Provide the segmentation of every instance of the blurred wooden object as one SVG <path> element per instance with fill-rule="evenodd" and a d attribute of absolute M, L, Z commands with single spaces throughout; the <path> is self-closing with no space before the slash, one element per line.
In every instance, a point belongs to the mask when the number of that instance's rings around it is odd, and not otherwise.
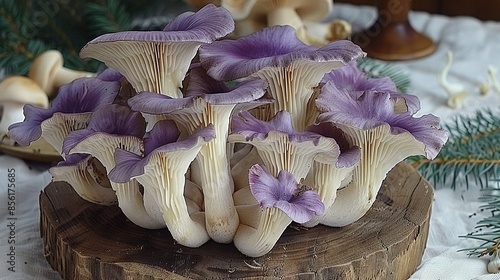
<path fill-rule="evenodd" d="M 461 0 L 450 1 L 448 0 L 420 0 L 412 2 L 412 10 L 419 11 L 423 11 L 435 14 L 440 14 L 450 16 L 472 16 L 482 20 L 493 20 L 500 21 L 500 1 L 496 0 L 483 0 L 479 1 Z M 346 3 L 358 5 L 374 5 L 374 0 L 334 0 L 335 3 Z"/>
<path fill-rule="evenodd" d="M 407 60 L 425 57 L 435 51 L 436 46 L 432 40 L 426 36 L 414 30 L 409 20 L 408 15 L 411 8 L 412 0 L 377 0 L 377 6 L 378 18 L 372 26 L 367 29 L 353 35 L 352 40 L 362 48 L 367 54 L 370 57 L 383 60 Z"/>

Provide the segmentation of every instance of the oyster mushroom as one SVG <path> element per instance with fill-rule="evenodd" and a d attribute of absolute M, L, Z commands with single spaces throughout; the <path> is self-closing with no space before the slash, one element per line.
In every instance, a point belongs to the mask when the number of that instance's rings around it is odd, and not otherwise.
<path fill-rule="evenodd" d="M 329 81 L 323 87 L 317 101 L 318 108 L 323 112 L 318 118 L 320 122 L 329 121 L 342 130 L 346 139 L 351 146 L 358 146 L 361 152 L 360 163 L 353 169 L 352 180 L 348 186 L 338 191 L 336 199 L 326 215 L 330 216 L 328 226 L 344 226 L 356 221 L 366 213 L 373 203 L 387 173 L 398 163 L 410 155 L 421 155 L 433 160 L 448 138 L 447 132 L 439 128 L 439 119 L 431 114 L 417 118 L 412 116 L 419 108 L 419 104 L 407 102 L 408 110 L 401 112 L 395 112 L 395 105 L 398 99 L 405 98 L 403 94 L 378 91 L 351 92 L 336 87 L 333 81 Z"/>
<path fill-rule="evenodd" d="M 313 190 L 317 192 L 326 209 L 329 209 L 333 204 L 336 198 L 338 189 L 345 186 L 351 179 L 352 172 L 360 160 L 360 150 L 357 146 L 351 147 L 344 137 L 342 131 L 331 123 L 324 122 L 308 127 L 307 131 L 315 132 L 323 136 L 335 139 L 341 151 L 337 158 L 330 158 L 330 162 L 322 162 L 314 161 L 311 171 L 309 174 L 310 178 L 305 180 L 305 184 L 311 186 Z M 329 224 L 329 215 L 330 211 L 325 210 L 324 214 L 313 217 L 303 225 L 307 227 L 313 227 L 319 224 Z"/>
<path fill-rule="evenodd" d="M 397 88 L 393 81 L 389 77 L 375 78 L 371 78 L 364 72 L 359 69 L 356 61 L 353 61 L 344 66 L 327 73 L 322 79 L 319 87 L 315 88 L 315 96 L 309 100 L 307 112 L 308 114 L 308 123 L 315 123 L 319 112 L 316 106 L 316 99 L 321 89 L 322 85 L 329 81 L 334 81 L 335 87 L 350 91 L 362 91 L 371 90 L 396 92 Z M 407 111 L 406 103 L 418 103 L 418 99 L 414 96 L 410 95 L 405 95 L 405 98 L 397 99 L 402 102 L 398 102 L 397 110 Z"/>
<path fill-rule="evenodd" d="M 71 82 L 76 79 L 86 77 L 92 77 L 96 75 L 90 72 L 73 70 L 68 68 L 63 67 L 64 58 L 61 52 L 57 50 L 48 50 L 35 58 L 28 72 L 27 76 L 36 82 L 49 97 L 53 97 L 59 88 L 63 85 Z"/>
<path fill-rule="evenodd" d="M 245 205 L 238 208 L 238 211 L 242 218 L 242 223 L 239 228 L 235 237 L 234 243 L 238 250 L 244 254 L 251 257 L 259 257 L 269 252 L 274 246 L 279 238 L 291 222 L 304 223 L 310 220 L 313 216 L 322 214 L 324 210 L 324 206 L 317 193 L 302 186 L 297 182 L 292 173 L 282 169 L 277 175 L 273 175 L 264 167 L 260 165 L 253 165 L 249 171 L 249 180 L 251 192 L 257 203 L 253 205 Z"/>
<path fill-rule="evenodd" d="M 236 26 L 235 35 L 238 37 L 246 36 L 262 29 L 262 27 L 267 27 L 281 25 L 287 25 L 293 27 L 299 37 L 304 43 L 309 44 L 317 41 L 310 37 L 303 21 L 319 21 L 328 15 L 333 8 L 333 2 L 329 0 L 317 0 L 313 1 L 307 0 L 253 0 L 249 1 L 231 0 L 221 0 L 220 5 L 229 10 L 236 21 Z"/>
<path fill-rule="evenodd" d="M 199 169 L 200 180 L 204 195 L 206 224 L 209 236 L 216 242 L 225 243 L 231 242 L 238 225 L 238 218 L 232 197 L 234 186 L 230 171 L 227 153 L 227 136 L 229 128 L 230 116 L 237 107 L 246 108 L 256 100 L 264 96 L 265 82 L 258 79 L 250 79 L 243 81 L 233 88 L 229 88 L 222 82 L 218 82 L 210 78 L 201 67 L 191 69 L 189 86 L 186 91 L 186 97 L 173 99 L 166 96 L 153 93 L 143 92 L 129 100 L 129 104 L 133 110 L 149 114 L 159 115 L 163 114 L 176 121 L 177 125 L 187 136 L 200 128 L 213 123 L 215 130 L 216 138 L 201 148 L 196 158 Z M 256 106 L 262 103 L 256 102 Z"/>
<path fill-rule="evenodd" d="M 258 77 L 268 82 L 268 91 L 275 102 L 268 105 L 267 110 L 261 118 L 267 121 L 278 112 L 285 109 L 292 115 L 293 125 L 296 130 L 303 131 L 307 125 L 307 104 L 313 93 L 313 88 L 317 86 L 325 74 L 365 55 L 359 47 L 348 41 L 339 41 L 331 43 L 320 48 L 305 45 L 297 37 L 294 30 L 289 26 L 273 26 L 243 38 L 235 40 L 224 40 L 215 42 L 209 45 L 205 45 L 200 48 L 200 62 L 207 70 L 208 74 L 216 79 L 227 81 L 249 76 Z"/>
<path fill-rule="evenodd" d="M 336 159 L 340 153 L 339 146 L 333 138 L 325 137 L 319 134 L 307 131 L 303 132 L 296 131 L 293 127 L 291 117 L 289 113 L 285 111 L 280 111 L 268 122 L 257 119 L 248 112 L 244 111 L 232 117 L 232 132 L 228 138 L 229 142 L 252 144 L 256 149 L 265 166 L 273 174 L 277 175 L 280 170 L 286 170 L 292 173 L 297 180 L 303 180 L 307 175 L 314 159 L 320 162 L 332 162 L 332 159 Z"/>
<path fill-rule="evenodd" d="M 29 104 L 25 105 L 24 109 L 25 121 L 13 124 L 9 128 L 8 135 L 22 146 L 27 146 L 32 142 L 42 137 L 62 155 L 62 147 L 64 138 L 72 131 L 84 128 L 86 127 L 93 111 L 97 110 L 100 106 L 111 104 L 120 90 L 120 83 L 113 81 L 104 81 L 94 78 L 81 78 L 61 87 L 57 95 L 48 109 L 39 108 Z"/>
<path fill-rule="evenodd" d="M 141 155 L 143 151 L 143 147 L 142 138 L 145 132 L 145 121 L 141 114 L 136 112 L 132 112 L 128 107 L 111 104 L 113 105 L 103 106 L 94 112 L 86 128 L 69 133 L 64 139 L 63 150 L 64 154 L 82 153 L 91 154 L 102 163 L 108 174 L 115 166 L 115 160 L 114 153 L 117 148 L 123 149 L 135 154 Z M 143 196 L 140 192 L 139 184 L 136 180 L 133 180 L 122 183 L 111 182 L 111 187 L 115 192 L 118 199 L 118 205 L 127 218 L 136 225 L 146 228 L 152 229 L 164 227 L 163 220 L 155 214 L 154 205 L 147 211 L 144 204 Z M 148 195 L 146 189 L 144 196 Z"/>
<path fill-rule="evenodd" d="M 31 104 L 39 108 L 49 108 L 49 101 L 47 96 L 41 87 L 31 79 L 23 76 L 8 76 L 0 84 L 0 105 L 1 109 L 0 128 L 0 134 L 5 135 L 8 131 L 8 127 L 12 124 L 24 121 L 23 107 L 27 104 Z"/>
<path fill-rule="evenodd" d="M 191 12 L 185 12 L 174 19 L 161 31 L 127 31 L 101 35 L 85 45 L 80 52 L 81 58 L 92 58 L 102 61 L 108 66 L 120 72 L 131 84 L 137 92 L 147 91 L 164 94 L 176 98 L 183 97 L 180 89 L 188 68 L 200 45 L 211 42 L 230 33 L 234 28 L 234 23 L 228 11 L 222 8 L 218 8 L 211 4 L 206 6 L 195 13 Z"/>
<path fill-rule="evenodd" d="M 248 112 L 243 111 L 232 118 L 232 132 L 227 139 L 231 142 L 244 143 L 254 145 L 268 173 L 279 177 L 281 171 L 295 179 L 294 187 L 298 187 L 296 181 L 302 181 L 307 175 L 315 159 L 320 162 L 330 162 L 338 157 L 339 148 L 335 140 L 312 132 L 298 132 L 293 129 L 290 114 L 283 110 L 268 122 L 256 119 Z M 253 194 L 251 178 L 249 178 L 250 187 L 240 189 L 234 195 L 241 223 L 234 238 L 234 242 L 237 248 L 245 254 L 254 257 L 262 255 L 270 251 L 285 228 L 291 223 L 292 219 L 281 211 L 275 208 L 268 208 L 260 213 L 254 201 L 248 194 L 250 190 Z M 287 201 L 290 193 L 294 194 L 298 190 L 294 190 L 283 196 Z M 316 192 L 317 200 L 324 211 L 324 206 Z M 280 193 L 279 190 L 271 190 L 267 192 Z M 312 217 L 299 222 L 308 222 Z M 323 211 L 317 211 L 316 215 L 321 215 Z M 254 195 L 257 200 L 260 198 Z M 281 187 L 285 184 L 280 183 Z"/>
<path fill-rule="evenodd" d="M 117 200 L 115 193 L 111 187 L 104 168 L 98 160 L 87 154 L 73 154 L 66 157 L 66 160 L 60 162 L 55 166 L 50 168 L 49 172 L 52 176 L 54 181 L 64 181 L 70 184 L 79 196 L 84 199 L 95 204 L 106 205 L 116 204 Z"/>
<path fill-rule="evenodd" d="M 115 153 L 116 165 L 109 175 L 112 181 L 124 183 L 135 179 L 143 185 L 145 190 L 152 192 L 151 202 L 159 205 L 164 221 L 173 237 L 179 244 L 190 247 L 199 247 L 210 239 L 205 226 L 205 218 L 203 213 L 194 211 L 190 215 L 189 207 L 185 197 L 186 173 L 190 164 L 199 152 L 200 148 L 215 137 L 214 129 L 211 125 L 196 132 L 185 139 L 177 140 L 179 133 L 174 122 L 165 120 L 157 123 L 145 139 L 145 150 L 143 156 L 118 148 Z"/>

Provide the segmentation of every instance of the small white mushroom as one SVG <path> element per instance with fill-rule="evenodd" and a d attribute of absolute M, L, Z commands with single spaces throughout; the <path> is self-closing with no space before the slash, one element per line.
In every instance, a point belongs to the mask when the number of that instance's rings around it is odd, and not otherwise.
<path fill-rule="evenodd" d="M 497 77 L 498 69 L 491 65 L 489 65 L 488 68 L 488 82 L 491 88 L 496 92 L 500 94 L 500 83 L 497 79 Z"/>
<path fill-rule="evenodd" d="M 487 266 L 487 269 L 489 273 L 499 273 L 500 271 L 500 260 L 499 251 L 497 250 L 496 249 L 493 253 Z"/>
<path fill-rule="evenodd" d="M 450 69 L 453 62 L 453 54 L 450 50 L 447 53 L 447 62 L 445 66 L 442 70 L 439 75 L 439 83 L 442 88 L 447 92 L 448 96 L 448 106 L 452 108 L 456 108 L 457 109 L 462 107 L 464 101 L 469 94 L 469 93 L 462 84 L 456 83 L 452 83 L 448 81 L 448 74 Z"/>
<path fill-rule="evenodd" d="M 293 27 L 296 31 L 298 36 L 304 43 L 309 44 L 317 43 L 317 40 L 309 35 L 304 21 L 308 21 L 312 22 L 322 20 L 333 8 L 333 2 L 329 0 L 318 0 L 314 1 L 306 0 L 253 0 L 249 1 L 233 0 L 221 0 L 221 6 L 229 10 L 236 22 L 235 35 L 238 37 L 245 36 L 260 30 L 265 27 L 280 25 L 288 25 Z"/>
<path fill-rule="evenodd" d="M 95 76 L 95 73 L 74 70 L 63 67 L 63 61 L 64 61 L 62 53 L 56 50 L 48 50 L 36 58 L 33 62 L 28 73 L 28 77 L 34 80 L 46 93 L 50 97 L 54 95 L 59 87 L 72 81 L 78 78 Z"/>
<path fill-rule="evenodd" d="M 351 24 L 344 20 L 334 20 L 330 22 L 304 21 L 304 24 L 307 31 L 308 37 L 308 43 L 315 45 L 323 45 L 329 42 L 345 39 L 349 39 L 352 33 L 352 28 Z"/>
<path fill-rule="evenodd" d="M 40 86 L 32 80 L 23 76 L 9 76 L 0 83 L 0 105 L 1 109 L 0 130 L 0 134 L 6 134 L 10 125 L 14 123 L 21 122 L 24 120 L 23 108 L 25 104 L 31 104 L 38 107 L 44 108 L 48 108 L 49 104 L 48 98 Z"/>

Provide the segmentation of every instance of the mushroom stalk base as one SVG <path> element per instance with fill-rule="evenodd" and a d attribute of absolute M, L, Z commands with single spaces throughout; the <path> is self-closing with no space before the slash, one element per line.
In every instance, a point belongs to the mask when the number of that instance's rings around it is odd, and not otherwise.
<path fill-rule="evenodd" d="M 109 279 L 117 277 L 121 279 L 274 279 L 278 278 L 309 279 L 315 278 L 332 279 L 408 279 L 420 263 L 427 240 L 433 193 L 432 187 L 412 168 L 402 162 L 389 173 L 371 210 L 362 218 L 348 227 L 332 228 L 320 225 L 307 230 L 294 226 L 287 228 L 272 250 L 260 258 L 250 258 L 243 255 L 231 244 L 220 244 L 210 241 L 198 248 L 188 248 L 180 245 L 173 240 L 167 229 L 151 230 L 143 229 L 129 222 L 116 206 L 102 206 L 83 201 L 66 183 L 60 182 L 51 183 L 40 195 L 41 233 L 44 244 L 44 253 L 49 264 L 65 279 Z"/>

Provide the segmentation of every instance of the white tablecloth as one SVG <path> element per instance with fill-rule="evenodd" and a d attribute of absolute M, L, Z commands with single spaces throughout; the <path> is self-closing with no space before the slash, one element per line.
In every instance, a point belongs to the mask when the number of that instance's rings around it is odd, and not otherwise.
<path fill-rule="evenodd" d="M 433 113 L 448 121 L 454 116 L 473 112 L 484 107 L 498 108 L 500 101 L 500 94 L 492 93 L 486 96 L 480 96 L 478 90 L 479 85 L 487 80 L 487 68 L 490 63 L 500 70 L 500 22 L 482 22 L 469 17 L 452 18 L 419 12 L 412 12 L 410 16 L 413 27 L 429 36 L 438 43 L 438 50 L 432 55 L 423 59 L 396 63 L 411 75 L 412 85 L 410 92 L 419 96 L 422 102 L 420 114 Z M 51 180 L 45 165 L 28 164 L 21 160 L 8 156 L 0 156 L 0 279 L 59 279 L 58 275 L 52 270 L 44 259 L 41 239 L 39 233 L 39 220 L 38 197 L 40 192 Z M 464 186 L 458 186 L 455 191 L 445 187 L 436 190 L 431 219 L 428 244 L 420 268 L 409 278 L 413 280 L 438 280 L 500 279 L 500 275 L 488 274 L 486 270 L 487 258 L 468 257 L 466 253 L 457 251 L 474 245 L 472 240 L 458 237 L 474 230 L 475 223 L 487 214 L 477 210 L 481 204 L 478 200 L 480 193 L 476 187 L 466 190 Z M 437 73 L 446 62 L 446 50 L 453 50 L 455 58 L 449 79 L 463 83 L 472 94 L 466 101 L 464 108 L 460 110 L 454 110 L 446 106 L 447 94 L 438 86 Z M 374 8 L 336 4 L 331 18 L 342 18 L 351 22 L 356 30 L 367 27 L 376 16 Z M 14 215 L 10 215 L 8 208 L 8 175 L 11 168 L 15 169 L 16 186 L 15 191 L 16 206 Z M 15 272 L 10 271 L 11 264 L 15 266 Z M 13 239 L 16 244 L 9 244 Z M 13 250 L 9 246 L 16 246 Z M 12 258 L 15 262 L 9 263 Z"/>

